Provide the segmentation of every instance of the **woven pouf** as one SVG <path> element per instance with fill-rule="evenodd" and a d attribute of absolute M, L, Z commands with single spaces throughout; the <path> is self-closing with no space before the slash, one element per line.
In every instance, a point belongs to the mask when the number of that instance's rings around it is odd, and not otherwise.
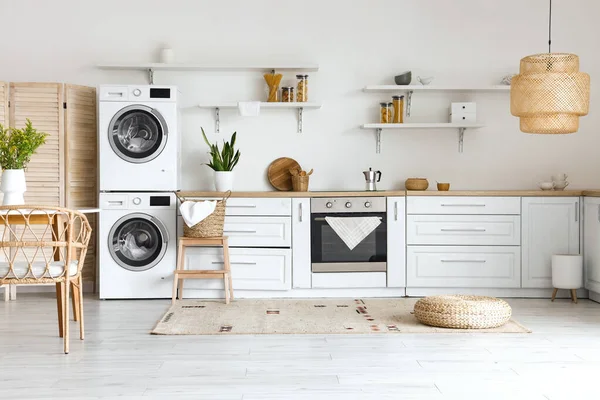
<path fill-rule="evenodd" d="M 512 311 L 510 305 L 503 300 L 491 297 L 481 296 L 457 295 L 444 295 L 440 296 L 433 296 L 424 298 L 417 301 L 414 307 L 414 313 L 416 318 L 422 323 L 428 325 L 437 327 L 467 329 L 479 329 L 499 327 L 509 321 Z"/>

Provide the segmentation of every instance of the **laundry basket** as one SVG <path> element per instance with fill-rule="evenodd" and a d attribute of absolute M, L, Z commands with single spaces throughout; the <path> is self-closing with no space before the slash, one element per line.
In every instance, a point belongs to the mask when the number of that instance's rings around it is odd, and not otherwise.
<path fill-rule="evenodd" d="M 226 202 L 232 192 L 228 190 L 222 200 L 218 200 L 214 212 L 200 222 L 190 228 L 184 223 L 183 225 L 184 237 L 193 238 L 222 237 L 224 224 Z M 190 201 L 201 202 L 205 200 L 192 200 L 181 197 L 178 196 L 181 202 Z"/>

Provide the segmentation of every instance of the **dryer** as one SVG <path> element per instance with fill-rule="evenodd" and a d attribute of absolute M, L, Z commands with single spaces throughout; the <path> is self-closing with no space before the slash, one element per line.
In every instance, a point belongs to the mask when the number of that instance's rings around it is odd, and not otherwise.
<path fill-rule="evenodd" d="M 176 266 L 177 237 L 176 222 L 176 197 L 174 193 L 155 193 L 137 192 L 135 193 L 100 193 L 100 205 L 102 217 L 99 221 L 99 293 L 101 299 L 171 298 L 172 284 L 173 272 Z"/>
<path fill-rule="evenodd" d="M 175 86 L 119 85 L 106 85 L 99 88 L 99 176 L 99 187 L 101 192 L 118 191 L 174 191 L 179 189 L 179 162 L 180 140 L 178 108 L 177 98 L 179 94 Z"/>

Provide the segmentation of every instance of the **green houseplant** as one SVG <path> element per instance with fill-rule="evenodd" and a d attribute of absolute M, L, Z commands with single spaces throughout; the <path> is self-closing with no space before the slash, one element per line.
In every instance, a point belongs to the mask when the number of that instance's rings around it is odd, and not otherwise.
<path fill-rule="evenodd" d="M 241 154 L 239 150 L 235 150 L 235 144 L 237 132 L 234 132 L 229 142 L 225 141 L 221 150 L 217 144 L 211 144 L 208 139 L 202 127 L 201 129 L 204 140 L 209 147 L 210 161 L 206 165 L 214 170 L 215 184 L 216 190 L 222 192 L 234 189 L 233 188 L 234 173 L 233 170 L 239 161 L 239 159 Z"/>
<path fill-rule="evenodd" d="M 10 205 L 23 204 L 26 187 L 25 176 L 24 171 L 37 149 L 46 142 L 47 134 L 42 132 L 38 132 L 32 125 L 31 121 L 28 118 L 25 127 L 21 129 L 10 127 L 6 128 L 0 124 L 0 165 L 2 169 L 2 179 L 0 183 L 0 190 L 4 193 L 3 204 Z"/>

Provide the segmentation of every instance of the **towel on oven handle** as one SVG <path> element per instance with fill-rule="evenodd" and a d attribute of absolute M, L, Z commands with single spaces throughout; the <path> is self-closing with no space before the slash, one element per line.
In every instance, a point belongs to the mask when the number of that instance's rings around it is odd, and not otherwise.
<path fill-rule="evenodd" d="M 325 217 L 326 221 L 348 247 L 351 251 L 353 249 L 378 227 L 381 223 L 380 217 Z"/>

